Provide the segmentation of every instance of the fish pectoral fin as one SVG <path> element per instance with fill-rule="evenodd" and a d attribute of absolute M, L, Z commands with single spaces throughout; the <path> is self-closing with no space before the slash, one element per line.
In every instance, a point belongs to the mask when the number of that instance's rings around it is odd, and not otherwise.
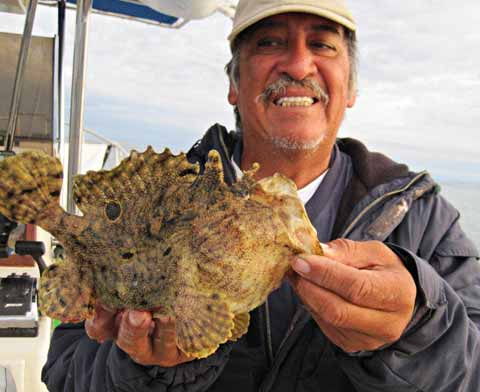
<path fill-rule="evenodd" d="M 79 266 L 67 260 L 50 265 L 43 273 L 40 280 L 39 295 L 39 306 L 42 313 L 52 318 L 60 320 L 63 322 L 78 322 L 94 316 L 95 299 L 93 287 L 93 275 L 91 269 L 87 266 Z"/>
<path fill-rule="evenodd" d="M 232 335 L 232 331 L 234 328 L 234 314 L 230 311 L 229 306 L 221 294 L 213 292 L 198 292 L 192 288 L 186 290 L 182 295 L 178 297 L 175 307 L 175 313 L 177 316 L 176 331 L 177 335 L 177 345 L 185 354 L 199 358 L 207 357 L 216 351 L 219 345 L 227 341 Z"/>

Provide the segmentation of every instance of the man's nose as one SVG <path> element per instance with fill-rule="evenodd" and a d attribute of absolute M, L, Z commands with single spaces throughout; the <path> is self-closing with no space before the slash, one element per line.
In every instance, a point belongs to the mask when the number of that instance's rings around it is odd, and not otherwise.
<path fill-rule="evenodd" d="M 308 77 L 312 77 L 316 71 L 316 67 L 313 55 L 305 42 L 295 42 L 290 44 L 278 66 L 279 73 L 286 74 L 292 78 L 299 81 L 303 80 Z"/>

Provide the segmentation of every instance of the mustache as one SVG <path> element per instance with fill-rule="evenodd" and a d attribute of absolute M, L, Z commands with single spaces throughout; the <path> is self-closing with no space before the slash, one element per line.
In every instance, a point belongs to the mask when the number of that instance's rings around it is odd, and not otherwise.
<path fill-rule="evenodd" d="M 320 85 L 316 80 L 308 78 L 301 80 L 297 80 L 289 76 L 290 75 L 282 74 L 278 80 L 274 82 L 267 86 L 263 92 L 257 97 L 257 101 L 262 101 L 267 104 L 273 95 L 285 94 L 287 87 L 299 87 L 308 89 L 313 92 L 314 96 L 320 101 L 321 101 L 326 105 L 328 105 L 329 99 L 329 95 Z"/>

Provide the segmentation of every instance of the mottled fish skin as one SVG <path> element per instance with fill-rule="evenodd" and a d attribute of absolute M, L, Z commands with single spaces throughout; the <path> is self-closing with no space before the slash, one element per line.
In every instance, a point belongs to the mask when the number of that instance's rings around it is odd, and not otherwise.
<path fill-rule="evenodd" d="M 188 162 L 184 153 L 175 156 L 167 149 L 158 155 L 150 146 L 143 154 L 135 151 L 117 167 L 108 171 L 89 172 L 74 179 L 74 199 L 83 216 L 67 214 L 59 205 L 62 171 L 60 161 L 39 152 L 21 154 L 0 163 L 0 212 L 13 220 L 37 224 L 52 233 L 64 246 L 66 259 L 49 267 L 42 276 L 39 296 L 40 308 L 43 313 L 66 322 L 79 321 L 93 316 L 95 306 L 98 302 L 111 309 L 137 309 L 154 310 L 154 315 L 172 316 L 176 319 L 177 346 L 187 354 L 201 359 L 211 354 L 225 341 L 239 339 L 248 329 L 249 311 L 261 304 L 272 290 L 279 286 L 289 266 L 289 260 L 294 254 L 305 253 L 322 254 L 315 230 L 309 221 L 292 181 L 278 174 L 257 182 L 254 177 L 258 164 L 231 187 L 224 182 L 222 164 L 218 152 L 211 150 L 203 173 L 199 175 L 199 166 Z"/>

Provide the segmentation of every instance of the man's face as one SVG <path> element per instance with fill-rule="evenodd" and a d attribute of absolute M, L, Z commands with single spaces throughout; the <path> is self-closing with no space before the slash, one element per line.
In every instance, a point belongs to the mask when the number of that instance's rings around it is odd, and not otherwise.
<path fill-rule="evenodd" d="M 233 105 L 237 105 L 242 121 L 242 127 L 245 134 L 266 139 L 279 146 L 292 149 L 304 149 L 313 148 L 326 139 L 331 140 L 335 138 L 346 108 L 354 105 L 355 94 L 349 94 L 349 62 L 347 45 L 345 41 L 343 28 L 335 23 L 314 15 L 294 13 L 288 13 L 267 18 L 257 23 L 247 35 L 240 48 L 240 60 L 239 64 L 240 76 L 238 91 L 231 85 L 228 101 Z M 328 94 L 328 102 L 312 89 L 296 83 L 276 91 L 264 98 L 265 89 L 282 78 L 286 80 L 309 81 L 311 86 L 316 84 Z"/>

